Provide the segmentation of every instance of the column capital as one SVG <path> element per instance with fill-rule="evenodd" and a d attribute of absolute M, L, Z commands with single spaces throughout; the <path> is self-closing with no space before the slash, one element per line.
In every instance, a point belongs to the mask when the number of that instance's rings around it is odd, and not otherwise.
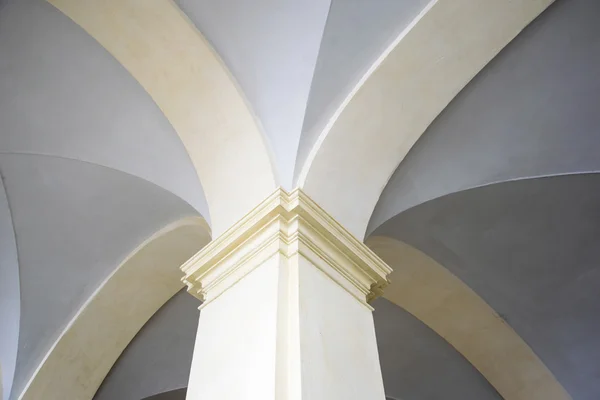
<path fill-rule="evenodd" d="M 203 301 L 202 308 L 238 282 L 262 263 L 275 255 L 280 254 L 290 260 L 297 256 L 301 256 L 311 261 L 315 266 L 352 295 L 360 302 L 368 306 L 369 302 L 382 294 L 383 288 L 389 284 L 388 275 L 392 272 L 391 268 L 376 255 L 364 244 L 353 236 L 300 189 L 296 189 L 289 193 L 280 188 L 271 195 L 239 221 L 186 262 L 181 268 L 185 275 L 182 280 L 188 287 L 188 292 Z"/>

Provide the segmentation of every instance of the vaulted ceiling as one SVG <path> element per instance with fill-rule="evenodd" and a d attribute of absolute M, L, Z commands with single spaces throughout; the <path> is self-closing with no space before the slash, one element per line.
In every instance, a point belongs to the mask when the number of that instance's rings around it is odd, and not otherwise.
<path fill-rule="evenodd" d="M 556 399 L 593 400 L 599 398 L 600 264 L 600 132 L 599 125 L 600 3 L 594 0 L 517 0 L 396 0 L 224 1 L 186 0 L 0 0 L 0 380 L 4 399 L 67 398 L 109 399 L 184 398 L 198 316 L 194 298 L 180 291 L 179 265 L 276 188 L 301 186 L 355 235 L 362 238 L 395 269 L 395 278 L 384 299 L 375 302 L 376 330 L 387 395 L 396 399 Z"/>

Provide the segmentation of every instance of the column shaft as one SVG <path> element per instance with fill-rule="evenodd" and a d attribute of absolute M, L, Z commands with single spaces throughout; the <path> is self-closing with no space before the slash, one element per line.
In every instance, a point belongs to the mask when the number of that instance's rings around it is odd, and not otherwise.
<path fill-rule="evenodd" d="M 226 233 L 212 243 L 182 267 L 190 292 L 203 301 L 190 378 L 187 398 L 193 400 L 385 400 L 371 307 L 367 304 L 387 283 L 389 268 L 365 246 L 350 235 L 299 190 L 288 194 L 279 190 Z"/>

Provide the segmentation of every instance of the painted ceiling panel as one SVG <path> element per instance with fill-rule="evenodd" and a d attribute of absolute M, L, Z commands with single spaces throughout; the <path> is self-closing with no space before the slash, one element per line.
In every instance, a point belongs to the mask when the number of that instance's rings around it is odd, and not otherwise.
<path fill-rule="evenodd" d="M 20 310 L 20 290 L 18 257 L 11 212 L 4 187 L 2 175 L 0 170 L 0 322 L 0 398 L 8 399 L 12 385 L 12 381 L 16 363 L 19 332 Z"/>
<path fill-rule="evenodd" d="M 5 155 L 0 155 L 0 169 L 3 175 L 7 194 L 11 206 L 18 247 L 21 281 L 21 316 L 18 357 L 13 396 L 19 393 L 37 365 L 69 321 L 98 286 L 136 246 L 159 229 L 184 216 L 198 215 L 194 209 L 175 195 L 141 179 L 107 168 L 87 163 L 53 157 L 28 155 Z"/>
<path fill-rule="evenodd" d="M 388 396 L 399 399 L 435 400 L 440 398 L 461 400 L 465 399 L 494 400 L 501 399 L 495 390 L 475 368 L 440 337 L 405 311 L 384 299 L 376 300 L 374 318 L 386 392 Z M 155 400 L 184 399 L 184 390 L 172 390 L 186 385 L 191 365 L 191 357 L 198 320 L 197 300 L 183 290 L 171 299 L 145 326 L 130 344 L 105 380 L 94 400 L 110 399 L 133 400 L 144 398 Z M 436 380 L 436 385 L 431 385 L 432 380 Z"/>
<path fill-rule="evenodd" d="M 380 199 L 371 220 L 368 232 L 400 212 L 425 201 L 453 192 L 490 183 L 519 178 L 600 170 L 600 112 L 600 81 L 597 76 L 600 63 L 600 26 L 597 22 L 600 17 L 600 2 L 593 0 L 558 0 L 501 52 L 453 101 L 432 124 L 402 162 L 390 180 Z"/>
<path fill-rule="evenodd" d="M 303 126 L 296 165 L 297 174 L 312 147 L 331 116 L 354 87 L 375 61 L 393 41 L 411 22 L 427 4 L 430 0 L 332 0 L 315 70 Z"/>
<path fill-rule="evenodd" d="M 191 161 L 178 136 L 157 106 L 132 76 L 101 46 L 77 25 L 47 2 L 40 0 L 19 0 L 6 6 L 0 15 L 0 141 L 0 152 L 18 152 L 51 155 L 96 163 L 141 177 L 172 192 L 191 204 L 208 220 L 208 212 L 201 186 Z"/>
<path fill-rule="evenodd" d="M 426 253 L 444 266 L 473 289 L 502 316 L 529 345 L 554 374 L 575 400 L 594 400 L 600 398 L 600 291 L 600 180 L 600 174 L 580 174 L 505 182 L 448 195 L 407 210 L 382 225 L 374 234 L 390 236 L 407 243 Z"/>
<path fill-rule="evenodd" d="M 194 23 L 215 49 L 235 78 L 263 127 L 276 163 L 282 183 L 290 187 L 310 87 L 331 0 L 309 0 L 301 2 L 290 0 L 259 0 L 255 1 L 235 0 L 210 1 L 206 0 L 176 0 L 176 2 Z"/>

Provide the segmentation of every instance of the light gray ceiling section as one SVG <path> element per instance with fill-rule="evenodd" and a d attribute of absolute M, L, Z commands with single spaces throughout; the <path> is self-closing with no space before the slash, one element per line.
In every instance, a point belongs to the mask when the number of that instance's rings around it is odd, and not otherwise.
<path fill-rule="evenodd" d="M 10 208 L 4 187 L 2 175 L 0 170 L 0 371 L 0 398 L 5 399 L 9 398 L 16 363 L 19 333 L 20 309 L 20 290 L 18 256 Z"/>
<path fill-rule="evenodd" d="M 51 155 L 86 161 L 123 171 L 147 180 L 170 191 L 191 204 L 208 220 L 207 207 L 199 180 L 190 159 L 177 134 L 151 98 L 130 74 L 99 44 L 77 25 L 44 0 L 20 0 L 8 4 L 0 14 L 0 151 Z"/>
<path fill-rule="evenodd" d="M 331 0 L 257 0 L 253 1 L 241 0 L 176 0 L 176 2 L 195 24 L 216 50 L 238 83 L 262 125 L 275 160 L 282 184 L 290 189 L 303 120 L 321 40 Z"/>
<path fill-rule="evenodd" d="M 6 7 L 6 4 L 12 1 L 16 1 L 14 0 L 0 0 L 0 11 L 5 5 Z"/>
<path fill-rule="evenodd" d="M 378 299 L 373 303 L 376 332 L 385 389 L 388 396 L 399 399 L 432 400 L 444 399 L 453 400 L 475 399 L 480 400 L 502 400 L 502 398 L 483 376 L 460 354 L 440 336 L 403 309 L 384 299 Z"/>
<path fill-rule="evenodd" d="M 397 169 L 383 193 L 373 215 L 368 232 L 400 212 L 425 201 L 453 192 L 490 183 L 519 178 L 600 170 L 600 80 L 598 76 L 600 65 L 600 3 L 596 0 L 558 0 L 513 41 L 463 90 L 432 124 Z"/>
<path fill-rule="evenodd" d="M 436 400 L 440 398 L 452 400 L 474 399 L 483 400 L 496 400 L 501 399 L 493 388 L 470 363 L 439 336 L 402 309 L 385 300 L 378 300 L 375 304 L 375 325 L 387 396 L 400 399 Z M 184 391 L 164 392 L 187 385 L 198 318 L 197 301 L 183 290 L 172 299 L 149 321 L 132 342 L 115 365 L 96 395 L 95 400 L 117 399 L 122 400 L 134 400 L 163 393 L 147 400 L 172 400 L 184 398 Z"/>
<path fill-rule="evenodd" d="M 427 4 L 430 0 L 332 0 L 313 79 L 296 162 L 296 174 L 298 174 L 310 151 L 329 119 L 354 87 L 375 61 L 392 42 L 411 22 Z"/>
<path fill-rule="evenodd" d="M 182 290 L 168 301 L 145 325 L 131 342 L 114 365 L 94 397 L 94 400 L 136 400 L 181 388 L 187 388 L 199 315 L 199 301 L 184 290 Z M 164 394 L 164 399 L 177 398 Z"/>
<path fill-rule="evenodd" d="M 531 347 L 576 400 L 598 400 L 600 396 L 600 289 L 600 174 L 583 174 L 507 182 L 451 194 L 405 211 L 381 226 L 374 234 L 391 236 L 412 245 L 430 255 L 473 289 L 502 316 Z"/>
<path fill-rule="evenodd" d="M 183 217 L 198 214 L 190 205 L 171 193 L 144 180 L 108 168 L 87 163 L 54 157 L 27 155 L 5 155 L 0 155 L 0 165 L 16 231 L 21 283 L 21 313 L 18 357 L 13 394 L 20 393 L 31 374 L 66 325 L 98 286 L 134 248 L 161 228 Z"/>

